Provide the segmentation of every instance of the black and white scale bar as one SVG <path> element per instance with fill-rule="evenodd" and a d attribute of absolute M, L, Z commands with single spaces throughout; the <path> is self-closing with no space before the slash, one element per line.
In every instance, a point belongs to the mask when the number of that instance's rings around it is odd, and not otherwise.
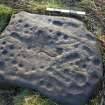
<path fill-rule="evenodd" d="M 50 8 L 45 9 L 50 12 L 57 12 L 70 14 L 82 15 L 86 15 L 86 12 L 82 11 L 69 10 L 64 9 L 60 9 Z"/>

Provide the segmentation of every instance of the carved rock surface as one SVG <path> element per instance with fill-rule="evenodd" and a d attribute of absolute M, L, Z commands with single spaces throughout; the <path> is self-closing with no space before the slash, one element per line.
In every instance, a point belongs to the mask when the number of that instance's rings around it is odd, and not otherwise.
<path fill-rule="evenodd" d="M 60 17 L 47 16 L 43 15 L 32 14 L 25 12 L 21 12 L 14 15 L 11 19 L 10 23 L 0 37 L 0 86 L 17 86 L 29 88 L 34 89 L 38 91 L 42 94 L 50 98 L 51 99 L 61 103 L 65 105 L 83 105 L 87 102 L 94 91 L 102 76 L 102 62 L 99 49 L 98 48 L 95 37 L 89 32 L 87 30 L 82 22 L 78 20 L 72 18 Z"/>

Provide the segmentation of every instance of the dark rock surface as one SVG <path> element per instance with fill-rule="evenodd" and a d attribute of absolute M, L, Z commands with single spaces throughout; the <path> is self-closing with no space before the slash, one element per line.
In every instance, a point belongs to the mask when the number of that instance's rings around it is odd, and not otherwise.
<path fill-rule="evenodd" d="M 83 23 L 77 20 L 72 18 L 58 17 L 47 16 L 27 13 L 28 12 L 21 12 L 13 16 L 7 28 L 2 34 L 0 38 L 0 86 L 16 86 L 25 87 L 37 90 L 42 94 L 50 98 L 51 99 L 66 105 L 84 105 L 88 100 L 94 91 L 102 76 L 102 63 L 99 49 L 98 48 L 95 37 L 89 32 L 88 32 Z"/>

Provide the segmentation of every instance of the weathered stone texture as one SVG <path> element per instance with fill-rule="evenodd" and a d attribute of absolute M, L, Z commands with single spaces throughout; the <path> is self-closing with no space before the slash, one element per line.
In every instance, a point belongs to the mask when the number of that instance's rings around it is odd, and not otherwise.
<path fill-rule="evenodd" d="M 78 20 L 72 18 L 60 17 L 47 16 L 43 15 L 32 14 L 25 12 L 21 12 L 13 16 L 8 26 L 1 36 L 0 41 L 0 83 L 7 83 L 3 86 L 9 85 L 25 87 L 37 90 L 42 94 L 50 98 L 51 99 L 66 105 L 84 105 L 88 100 L 94 91 L 99 81 L 102 76 L 102 63 L 100 53 L 97 47 L 96 39 L 91 33 L 87 31 L 83 23 Z"/>

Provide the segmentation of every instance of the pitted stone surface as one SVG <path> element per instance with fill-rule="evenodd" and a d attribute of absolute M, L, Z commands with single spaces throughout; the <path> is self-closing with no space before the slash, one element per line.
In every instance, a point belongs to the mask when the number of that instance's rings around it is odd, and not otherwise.
<path fill-rule="evenodd" d="M 88 32 L 83 23 L 73 18 L 57 17 L 40 15 L 27 13 L 28 12 L 20 12 L 12 17 L 11 21 L 6 29 L 2 34 L 0 40 L 0 84 L 5 83 L 4 86 L 7 84 L 11 86 L 18 86 L 25 87 L 37 90 L 42 94 L 50 98 L 51 99 L 61 103 L 65 105 L 84 105 L 88 100 L 94 91 L 102 76 L 102 66 L 100 52 L 97 47 L 96 38 L 89 32 Z"/>

